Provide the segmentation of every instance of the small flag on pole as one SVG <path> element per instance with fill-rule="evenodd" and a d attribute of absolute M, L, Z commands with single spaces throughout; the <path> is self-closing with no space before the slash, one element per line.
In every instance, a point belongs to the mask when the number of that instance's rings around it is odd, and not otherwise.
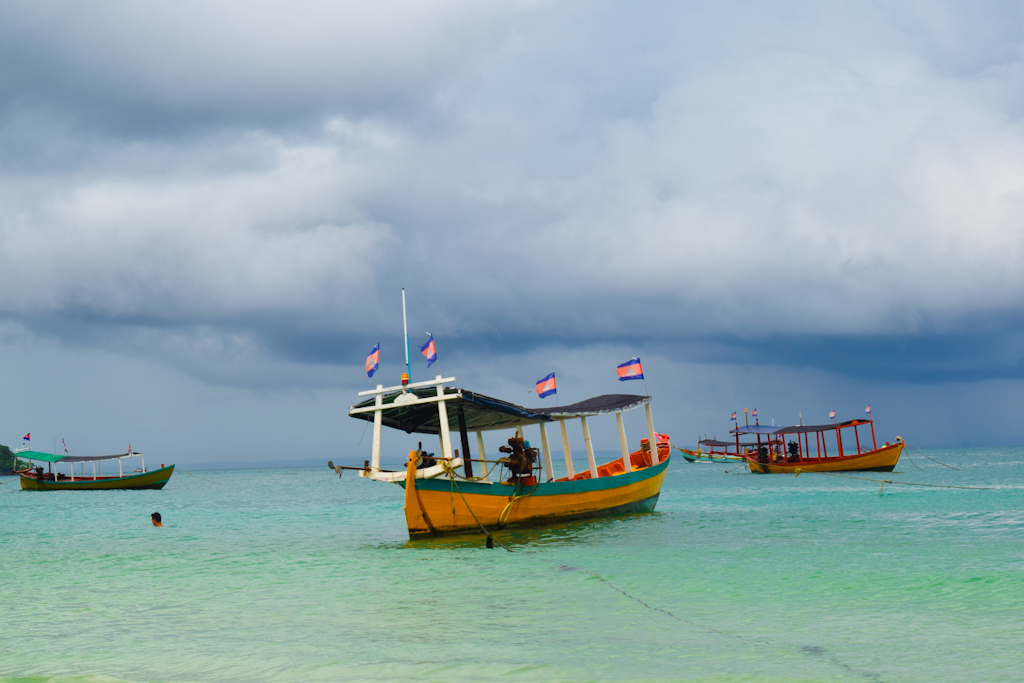
<path fill-rule="evenodd" d="M 429 368 L 437 359 L 437 358 L 434 340 L 432 334 L 428 333 L 429 337 L 428 341 L 421 347 L 421 353 L 427 360 L 427 367 Z"/>
<path fill-rule="evenodd" d="M 634 358 L 626 362 L 617 366 L 617 373 L 619 381 L 634 380 L 643 380 L 644 378 L 641 363 L 639 358 Z"/>
<path fill-rule="evenodd" d="M 379 344 L 375 345 L 366 359 L 366 371 L 367 377 L 372 377 L 374 373 L 379 367 Z"/>
<path fill-rule="evenodd" d="M 868 404 L 865 410 L 865 411 L 869 418 L 870 418 L 871 412 L 871 406 L 869 405 Z"/>
<path fill-rule="evenodd" d="M 731 416 L 731 421 L 737 421 L 737 412 L 734 411 Z"/>
<path fill-rule="evenodd" d="M 536 382 L 536 392 L 540 398 L 544 398 L 550 395 L 557 393 L 556 388 L 556 384 L 555 373 L 552 373 Z"/>
<path fill-rule="evenodd" d="M 752 410 L 751 416 L 752 416 L 756 418 L 758 414 L 758 412 L 756 408 Z"/>
<path fill-rule="evenodd" d="M 833 410 L 831 410 L 829 414 L 829 418 L 834 419 L 835 419 L 836 415 L 835 411 Z"/>
<path fill-rule="evenodd" d="M 65 440 L 62 437 L 62 444 L 66 454 L 67 452 L 68 454 L 68 449 L 67 449 Z"/>
<path fill-rule="evenodd" d="M 23 440 L 28 441 L 30 440 L 30 433 L 27 433 L 23 438 Z"/>

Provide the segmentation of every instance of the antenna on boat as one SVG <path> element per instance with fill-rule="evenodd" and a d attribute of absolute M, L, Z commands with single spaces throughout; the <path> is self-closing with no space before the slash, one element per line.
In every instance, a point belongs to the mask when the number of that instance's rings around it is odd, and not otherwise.
<path fill-rule="evenodd" d="M 403 321 L 405 341 L 405 358 L 407 366 L 407 373 L 411 382 L 411 367 L 409 353 L 409 341 L 407 321 L 406 310 L 405 288 L 402 288 Z"/>
<path fill-rule="evenodd" d="M 802 427 L 802 411 L 800 411 L 799 413 L 798 411 L 799 419 L 799 423 Z"/>

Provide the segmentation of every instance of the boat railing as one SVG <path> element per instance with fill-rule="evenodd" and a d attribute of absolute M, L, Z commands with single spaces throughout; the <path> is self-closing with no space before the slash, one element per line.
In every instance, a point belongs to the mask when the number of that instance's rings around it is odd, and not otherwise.
<path fill-rule="evenodd" d="M 478 458 L 468 457 L 468 435 L 461 413 L 459 417 L 459 428 L 462 445 L 462 458 L 452 447 L 448 408 L 448 402 L 463 400 L 463 394 L 457 390 L 446 393 L 445 385 L 454 382 L 456 378 L 437 375 L 434 380 L 389 387 L 378 384 L 375 389 L 359 392 L 359 396 L 374 396 L 372 405 L 350 408 L 349 415 L 373 413 L 373 433 L 370 466 L 359 473 L 362 477 L 392 482 L 404 480 L 407 472 L 386 472 L 381 469 L 381 438 L 384 410 L 405 405 L 436 403 L 439 423 L 438 436 L 442 463 L 416 471 L 416 478 L 431 478 L 451 473 L 456 468 L 463 467 L 463 479 L 490 483 L 488 464 L 498 463 L 500 459 L 490 459 L 486 457 L 481 429 L 475 430 Z M 523 438 L 523 428 L 535 425 L 539 427 L 544 476 L 549 483 L 555 479 L 547 428 L 549 422 L 559 422 L 568 480 L 575 477 L 566 424 L 568 420 L 579 419 L 591 478 L 599 478 L 599 474 L 589 427 L 588 418 L 598 414 L 594 412 L 589 414 L 550 416 L 545 420 L 523 419 L 514 425 L 518 438 Z M 623 409 L 613 411 L 616 417 L 624 474 L 634 470 L 622 415 Z M 654 429 L 649 396 L 644 401 L 648 442 L 656 445 L 650 461 L 656 465 L 659 457 L 657 447 L 660 440 Z M 436 396 L 419 396 L 411 390 L 436 387 Z M 471 463 L 483 463 L 481 476 L 474 478 Z M 385 396 L 396 395 L 385 404 Z M 625 409 L 638 407 L 638 403 Z M 509 428 L 513 425 L 506 425 L 500 428 Z"/>

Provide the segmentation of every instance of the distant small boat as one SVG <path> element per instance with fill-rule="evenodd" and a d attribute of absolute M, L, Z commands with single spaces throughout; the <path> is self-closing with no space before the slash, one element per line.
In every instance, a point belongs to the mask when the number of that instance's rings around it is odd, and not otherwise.
<path fill-rule="evenodd" d="M 21 488 L 25 490 L 50 491 L 57 490 L 114 490 L 162 489 L 173 473 L 174 465 L 164 466 L 156 470 L 146 471 L 144 463 L 144 454 L 130 450 L 127 453 L 101 456 L 64 456 L 27 450 L 13 451 L 19 459 L 48 463 L 48 472 L 41 465 L 19 471 Z M 122 466 L 122 458 L 142 457 L 142 469 L 125 473 Z M 117 459 L 119 471 L 116 476 L 102 476 L 102 462 Z M 71 474 L 58 473 L 53 466 L 57 463 L 71 464 Z M 85 462 L 93 465 L 91 475 L 85 475 Z M 74 464 L 80 464 L 82 472 L 76 476 Z"/>
<path fill-rule="evenodd" d="M 757 443 L 743 443 L 737 444 L 733 442 L 705 438 L 698 441 L 698 447 L 696 451 L 683 448 L 675 447 L 688 462 L 736 463 L 745 462 L 744 456 L 747 450 L 742 450 L 756 447 Z"/>
<path fill-rule="evenodd" d="M 891 472 L 897 464 L 905 445 L 898 436 L 892 445 L 887 441 L 884 446 L 878 447 L 876 442 L 873 421 L 868 419 L 856 419 L 845 422 L 820 425 L 800 425 L 785 427 L 761 425 L 748 425 L 731 430 L 738 442 L 740 434 L 758 436 L 758 450 L 745 456 L 750 471 L 756 473 L 783 473 L 853 471 L 868 471 Z M 859 435 L 858 426 L 869 425 L 871 429 L 872 446 L 870 450 L 862 447 Z M 844 448 L 844 442 L 841 430 L 853 427 L 856 452 L 847 452 Z M 831 435 L 837 449 L 829 456 L 826 435 Z M 815 434 L 815 445 L 809 443 L 809 434 Z M 786 442 L 788 436 L 794 436 L 795 440 Z"/>

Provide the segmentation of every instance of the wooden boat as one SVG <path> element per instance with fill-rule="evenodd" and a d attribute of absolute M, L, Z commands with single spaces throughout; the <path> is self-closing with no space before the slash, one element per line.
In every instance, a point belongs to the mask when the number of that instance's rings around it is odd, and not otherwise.
<path fill-rule="evenodd" d="M 801 425 L 785 427 L 752 425 L 733 429 L 737 442 L 740 434 L 756 434 L 760 443 L 762 435 L 766 437 L 763 445 L 758 446 L 758 451 L 745 455 L 750 471 L 756 473 L 784 473 L 850 471 L 873 471 L 888 472 L 894 469 L 905 445 L 899 437 L 891 444 L 887 441 L 883 447 L 877 447 L 873 421 L 866 419 L 856 419 L 845 422 L 821 425 Z M 845 452 L 841 429 L 853 428 L 856 452 Z M 871 431 L 871 450 L 862 448 L 858 427 L 869 424 Z M 834 455 L 829 456 L 826 435 L 835 445 Z M 813 449 L 809 439 L 810 434 L 816 435 Z M 789 436 L 795 437 L 795 441 L 786 441 Z"/>
<path fill-rule="evenodd" d="M 27 460 L 49 463 L 47 472 L 40 466 L 19 471 L 21 486 L 23 490 L 51 491 L 56 490 L 102 490 L 119 489 L 123 490 L 160 489 L 164 487 L 173 473 L 174 465 L 162 466 L 158 469 L 147 471 L 144 464 L 144 454 L 129 449 L 128 453 L 102 456 L 64 456 L 27 450 L 15 451 L 18 457 Z M 123 458 L 141 457 L 142 469 L 125 473 L 122 464 Z M 117 459 L 119 471 L 116 476 L 102 476 L 102 462 Z M 70 473 L 61 473 L 56 470 L 56 463 L 70 464 Z M 85 463 L 92 463 L 93 467 L 91 475 L 85 475 Z M 81 469 L 80 475 L 75 473 L 75 464 L 80 464 Z"/>
<path fill-rule="evenodd" d="M 373 397 L 349 408 L 350 416 L 373 421 L 374 429 L 371 458 L 362 469 L 328 465 L 341 474 L 344 469 L 358 469 L 361 477 L 398 484 L 405 489 L 405 517 L 410 538 L 466 533 L 483 533 L 503 528 L 541 525 L 558 521 L 654 510 L 671 456 L 668 437 L 654 432 L 649 397 L 619 394 L 600 396 L 572 405 L 553 408 L 525 408 L 466 390 L 445 386 L 456 379 L 438 376 L 432 381 L 360 392 Z M 409 453 L 404 471 L 387 471 L 380 468 L 382 425 L 411 433 L 439 435 L 439 456 L 426 453 L 420 444 Z M 613 414 L 617 419 L 622 457 L 599 466 L 596 462 L 587 418 Z M 621 413 L 642 406 L 646 411 L 648 439 L 642 439 L 639 450 L 629 452 Z M 574 473 L 566 422 L 579 419 L 588 459 L 588 469 Z M 567 463 L 565 476 L 556 478 L 553 468 L 547 426 L 558 424 Z M 501 446 L 502 456 L 488 459 L 483 451 L 483 431 L 509 430 L 508 446 Z M 538 427 L 541 449 L 532 447 L 524 438 L 524 428 Z M 469 432 L 476 433 L 477 458 L 470 458 Z M 460 438 L 461 452 L 450 445 L 453 430 Z"/>
<path fill-rule="evenodd" d="M 738 444 L 728 441 L 722 441 L 704 438 L 698 441 L 698 447 L 696 451 L 688 449 L 676 447 L 688 462 L 738 463 L 745 462 L 745 453 L 750 449 L 754 448 L 757 444 L 753 442 Z M 729 451 L 730 447 L 736 450 Z"/>

